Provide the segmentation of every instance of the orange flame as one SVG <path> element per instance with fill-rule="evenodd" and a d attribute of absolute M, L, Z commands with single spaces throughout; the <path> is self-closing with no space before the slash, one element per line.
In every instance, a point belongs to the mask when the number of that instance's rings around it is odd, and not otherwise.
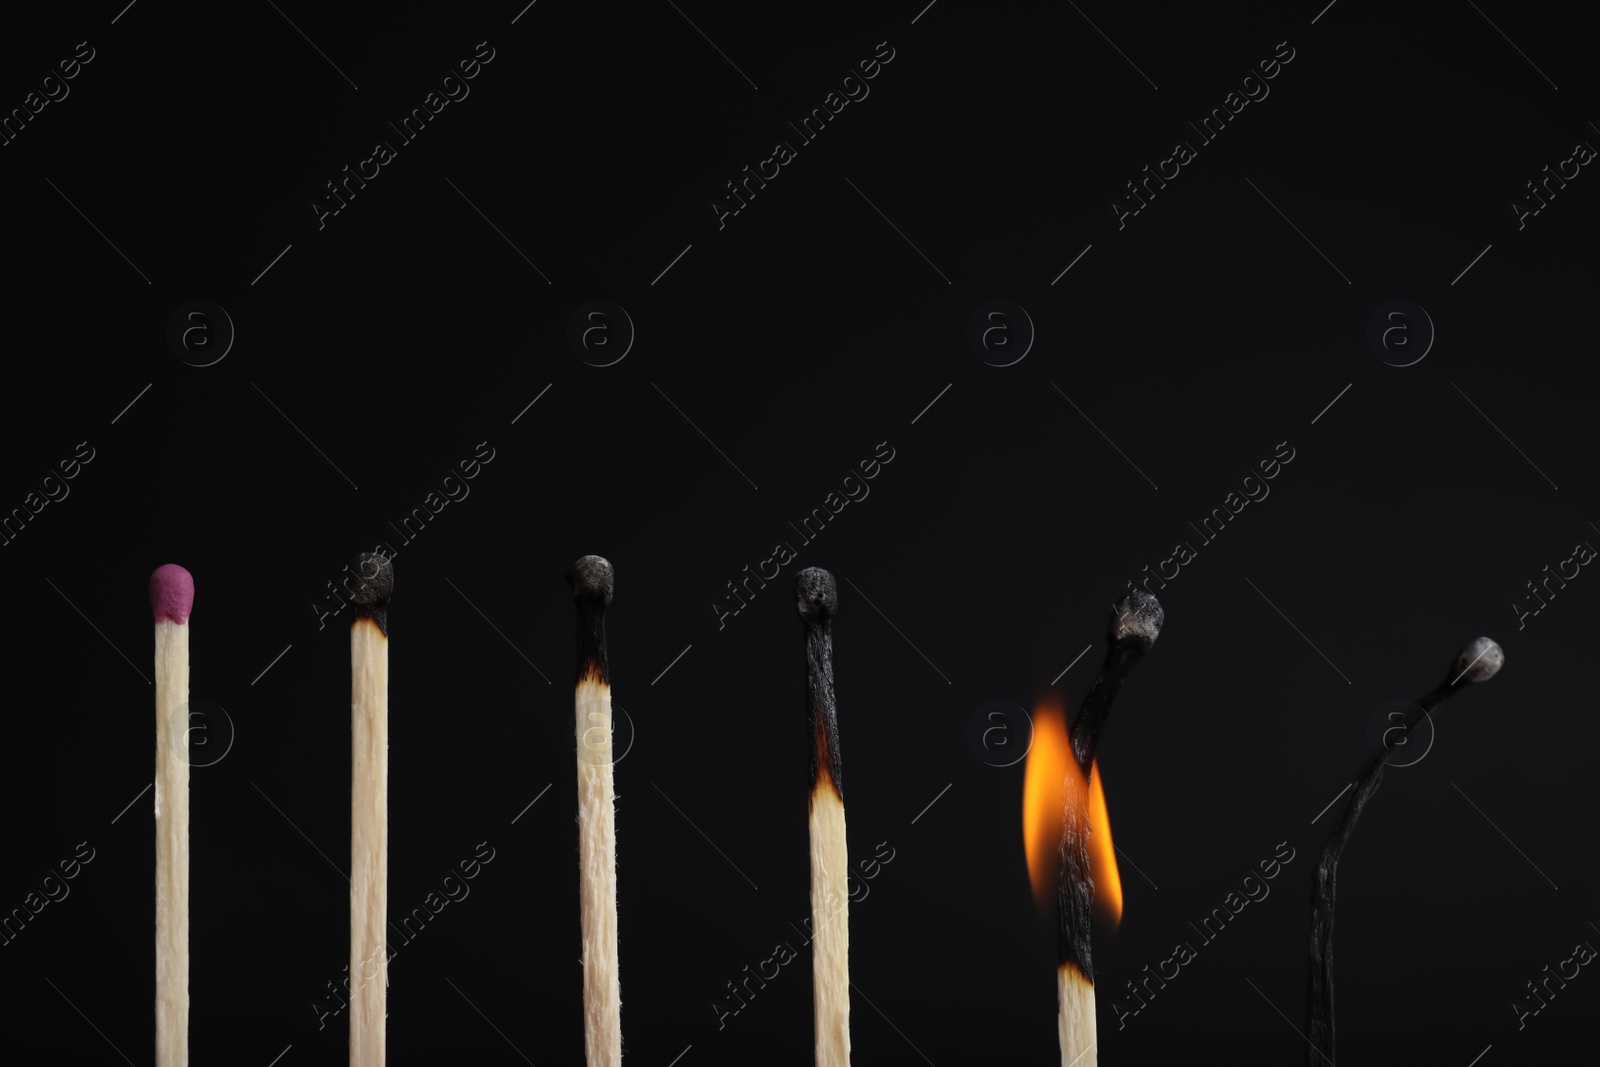
<path fill-rule="evenodd" d="M 1045 912 L 1054 906 L 1059 872 L 1059 847 L 1068 802 L 1087 803 L 1090 822 L 1089 855 L 1096 911 L 1114 927 L 1120 922 L 1124 899 L 1109 823 L 1108 811 L 1097 762 L 1093 766 L 1085 797 L 1085 784 L 1072 756 L 1064 711 L 1055 703 L 1040 702 L 1033 715 L 1033 737 L 1025 765 L 1023 835 L 1030 880 L 1038 907 Z"/>

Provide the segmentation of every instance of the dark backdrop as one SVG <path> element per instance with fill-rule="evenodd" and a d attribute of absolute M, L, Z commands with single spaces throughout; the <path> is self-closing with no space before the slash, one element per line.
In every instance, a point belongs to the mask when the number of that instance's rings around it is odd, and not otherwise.
<path fill-rule="evenodd" d="M 1589 51 L 1575 7 L 1339 3 L 1031 6 L 596 4 L 229 6 L 116 1 L 6 17 L 3 106 L 54 93 L 0 151 L 9 208 L 3 507 L 40 508 L 0 550 L 11 597 L 3 908 L 57 893 L 0 950 L 7 1045 L 19 1062 L 150 1063 L 152 1040 L 152 696 L 146 575 L 171 560 L 195 574 L 192 690 L 210 748 L 193 774 L 193 1062 L 342 1064 L 347 1018 L 330 994 L 347 956 L 349 611 L 330 595 L 350 554 L 387 538 L 399 552 L 392 615 L 390 908 L 395 917 L 448 887 L 458 898 L 394 951 L 388 1026 L 392 1063 L 578 1063 L 582 1050 L 567 564 L 591 551 L 615 562 L 618 591 L 608 617 L 616 698 L 634 729 L 617 774 L 623 1027 L 632 1064 L 810 1063 L 810 961 L 792 928 L 808 914 L 802 647 L 789 589 L 797 568 L 821 564 L 840 576 L 837 670 L 851 853 L 876 873 L 850 913 L 857 1063 L 1055 1063 L 1054 947 L 1028 893 L 1020 808 L 1025 723 L 975 749 L 968 728 L 986 701 L 1080 700 L 1098 667 L 1108 606 L 1144 568 L 1165 568 L 1166 630 L 1124 689 L 1100 753 L 1127 900 L 1123 925 L 1096 941 L 1102 1063 L 1303 1063 L 1306 900 L 1313 857 L 1389 703 L 1421 696 L 1480 633 L 1505 645 L 1502 675 L 1456 698 L 1421 763 L 1391 770 L 1344 859 L 1337 933 L 1340 1055 L 1363 1064 L 1540 1064 L 1589 1046 L 1600 981 L 1585 968 L 1520 1027 L 1512 1002 L 1598 931 L 1592 613 L 1600 582 L 1581 568 L 1539 611 L 1526 586 L 1600 536 L 1594 467 L 1594 182 L 1574 144 L 1600 144 Z M 585 364 L 566 339 L 573 309 L 597 298 L 624 307 L 637 336 L 621 363 Z M 188 366 L 166 340 L 169 318 L 191 299 L 223 307 L 237 334 L 222 362 Z M 1192 928 L 1278 848 L 1295 856 L 1212 944 Z M 411 143 L 389 130 L 463 58 L 493 55 Z M 811 144 L 790 129 L 860 61 L 892 53 L 867 83 Z M 1196 156 L 1121 226 L 1110 201 L 1183 138 Z M 311 201 L 383 139 L 396 155 L 320 229 Z M 720 228 L 713 200 L 782 138 L 796 156 Z M 1210 144 L 1190 128 L 1262 61 L 1293 53 Z M 1210 544 L 1195 528 L 1277 450 L 1294 456 Z M 791 528 L 875 452 L 887 461 L 811 543 Z M 407 545 L 386 529 L 477 454 L 481 464 Z M 967 342 L 969 318 L 987 300 L 1010 301 L 988 358 L 1032 346 L 1014 366 L 986 365 Z M 725 587 L 781 542 L 799 554 L 737 613 Z M 1182 942 L 1197 956 L 1141 1009 L 1124 987 Z M 727 990 L 787 942 L 803 950 L 735 1014 Z M 1546 166 L 1579 172 L 1521 224 L 1512 203 Z M 1367 343 L 1369 318 L 1390 300 L 1411 302 L 1387 351 Z M 227 330 L 210 309 L 182 353 L 215 352 Z M 94 857 L 66 884 L 43 879 L 76 852 Z M 493 856 L 462 886 L 443 879 L 475 852 Z M 625 343 L 615 310 L 589 342 Z M 70 83 L 40 80 L 90 48 Z M 71 482 L 40 480 L 78 453 Z"/>

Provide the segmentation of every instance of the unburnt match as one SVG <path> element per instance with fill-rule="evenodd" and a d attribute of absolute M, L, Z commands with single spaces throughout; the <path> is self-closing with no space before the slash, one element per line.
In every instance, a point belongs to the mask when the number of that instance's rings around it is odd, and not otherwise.
<path fill-rule="evenodd" d="M 1116 603 L 1108 624 L 1108 644 L 1105 662 L 1072 723 L 1069 736 L 1078 778 L 1070 767 L 1064 791 L 1067 798 L 1060 847 L 1058 889 L 1058 949 L 1059 1035 L 1062 1067 L 1095 1067 L 1097 1035 L 1091 943 L 1091 909 L 1094 893 L 1089 854 L 1090 816 L 1088 808 L 1089 786 L 1101 729 L 1108 716 L 1123 679 L 1156 642 L 1165 617 L 1156 597 L 1136 589 Z"/>
<path fill-rule="evenodd" d="M 620 1005 L 618 950 L 614 766 L 611 744 L 613 724 L 604 614 L 613 597 L 614 568 L 602 557 L 590 555 L 578 559 L 568 572 L 577 612 L 577 673 L 575 693 L 575 722 L 577 749 L 581 930 L 586 1055 L 588 1067 L 619 1067 L 621 1056 Z"/>
<path fill-rule="evenodd" d="M 809 742 L 809 825 L 813 940 L 814 1046 L 816 1067 L 847 1067 L 850 1061 L 848 941 L 848 860 L 839 737 L 833 677 L 831 622 L 837 607 L 836 579 L 825 569 L 811 567 L 797 573 L 795 585 L 796 606 L 804 627 L 807 678 L 807 707 Z"/>
<path fill-rule="evenodd" d="M 352 597 L 355 606 L 351 632 L 352 719 L 351 842 L 349 1060 L 351 1067 L 383 1067 L 386 1058 L 387 906 L 388 633 L 387 608 L 393 589 L 392 563 L 380 553 L 361 553 L 354 560 L 360 582 Z"/>
<path fill-rule="evenodd" d="M 1313 875 L 1311 902 L 1311 929 L 1308 962 L 1307 1013 L 1308 1063 L 1313 1067 L 1334 1064 L 1333 965 L 1332 941 L 1337 865 L 1363 809 L 1377 792 L 1392 749 L 1388 748 L 1373 752 L 1363 765 L 1348 801 L 1330 832 Z M 1424 718 L 1437 716 L 1454 694 L 1468 686 L 1489 680 L 1504 666 L 1504 650 L 1490 638 L 1480 637 L 1468 644 L 1453 661 L 1445 677 L 1408 712 L 1399 728 L 1405 739 Z"/>
<path fill-rule="evenodd" d="M 154 661 L 156 709 L 156 762 L 154 788 L 156 831 L 156 1067 L 187 1067 L 189 1007 L 189 793 L 188 714 L 190 661 L 188 620 L 192 609 L 194 589 L 192 575 L 179 565 L 169 564 L 157 568 L 150 577 L 149 590 L 154 622 Z"/>

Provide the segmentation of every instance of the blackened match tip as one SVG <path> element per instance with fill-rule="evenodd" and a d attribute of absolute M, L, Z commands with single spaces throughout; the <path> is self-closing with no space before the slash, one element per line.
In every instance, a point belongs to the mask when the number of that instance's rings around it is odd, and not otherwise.
<path fill-rule="evenodd" d="M 1142 645 L 1146 650 L 1154 644 L 1164 623 L 1164 612 L 1157 598 L 1144 590 L 1136 589 L 1116 603 L 1108 625 L 1108 636 L 1112 644 L 1132 642 Z"/>
<path fill-rule="evenodd" d="M 352 594 L 352 599 L 355 604 L 366 607 L 386 605 L 392 596 L 394 581 L 392 563 L 385 554 L 374 552 L 362 552 L 355 556 L 354 567 L 359 579 L 359 584 Z"/>
<path fill-rule="evenodd" d="M 180 624 L 186 623 L 192 610 L 194 587 L 192 575 L 184 568 L 176 564 L 166 564 L 159 567 L 150 575 L 149 590 L 152 610 L 156 623 L 165 619 Z"/>
<path fill-rule="evenodd" d="M 602 605 L 609 605 L 613 599 L 614 572 L 611 564 L 604 558 L 597 555 L 585 555 L 576 561 L 568 571 L 567 577 L 573 589 L 574 599 L 579 601 L 598 602 Z"/>
<path fill-rule="evenodd" d="M 820 623 L 830 620 L 837 611 L 837 586 L 833 575 L 823 568 L 809 567 L 798 572 L 795 581 L 796 608 L 802 619 L 808 623 Z"/>
<path fill-rule="evenodd" d="M 1471 684 L 1485 682 L 1497 674 L 1504 664 L 1504 652 L 1498 643 L 1487 637 L 1479 637 L 1467 645 L 1458 656 L 1454 668 L 1453 678 Z"/>

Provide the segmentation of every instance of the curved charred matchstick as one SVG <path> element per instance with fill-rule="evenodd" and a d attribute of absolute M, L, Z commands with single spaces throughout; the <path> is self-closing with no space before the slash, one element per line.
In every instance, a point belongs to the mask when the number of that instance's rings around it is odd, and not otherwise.
<path fill-rule="evenodd" d="M 394 582 L 391 560 L 379 553 L 360 553 L 354 563 L 361 581 L 351 597 L 355 606 L 351 629 L 352 709 L 350 980 L 349 1061 L 352 1067 L 383 1067 L 386 1057 L 387 921 L 387 876 L 388 664 L 387 608 Z"/>
<path fill-rule="evenodd" d="M 1359 817 L 1380 786 L 1391 748 L 1371 753 L 1359 773 L 1349 800 L 1331 830 L 1314 873 L 1311 900 L 1311 928 L 1308 965 L 1307 1013 L 1308 1063 L 1313 1067 L 1334 1064 L 1333 965 L 1332 941 L 1337 865 Z M 1437 715 L 1457 691 L 1492 678 L 1504 665 L 1504 653 L 1498 644 L 1485 636 L 1468 644 L 1455 659 L 1443 680 L 1408 712 L 1400 728 L 1406 738 L 1423 718 Z"/>
<path fill-rule="evenodd" d="M 831 620 L 838 606 L 835 578 L 826 570 L 813 567 L 798 572 L 795 584 L 796 606 L 805 630 L 810 785 L 809 816 L 813 950 L 815 1063 L 820 1067 L 848 1067 L 850 1060 L 848 942 L 848 861 L 838 726 L 834 689 Z"/>
<path fill-rule="evenodd" d="M 1094 1067 L 1097 1061 L 1094 980 L 1091 952 L 1091 907 L 1094 891 L 1088 849 L 1090 826 L 1087 804 L 1088 788 L 1098 744 L 1099 731 L 1108 717 L 1122 680 L 1154 644 L 1164 621 L 1164 613 L 1156 597 L 1137 589 L 1117 602 L 1108 623 L 1108 648 L 1103 666 L 1073 721 L 1069 737 L 1080 780 L 1072 781 L 1070 768 L 1064 791 L 1067 798 L 1059 858 L 1058 901 L 1058 946 L 1059 1034 L 1063 1067 Z"/>
<path fill-rule="evenodd" d="M 155 797 L 156 845 L 156 1067 L 188 1067 L 189 989 L 189 922 L 190 800 L 187 705 L 189 698 L 189 620 L 194 596 L 193 576 L 181 566 L 167 563 L 151 573 L 149 589 L 155 628 L 156 758 Z"/>
<path fill-rule="evenodd" d="M 585 1041 L 587 1067 L 619 1067 L 621 1057 L 620 1004 L 618 949 L 614 765 L 611 744 L 613 725 L 604 615 L 613 595 L 614 573 L 611 564 L 600 556 L 586 555 L 575 562 L 568 573 L 577 613 L 577 673 L 575 693 L 580 849 L 581 943 L 583 948 Z"/>

